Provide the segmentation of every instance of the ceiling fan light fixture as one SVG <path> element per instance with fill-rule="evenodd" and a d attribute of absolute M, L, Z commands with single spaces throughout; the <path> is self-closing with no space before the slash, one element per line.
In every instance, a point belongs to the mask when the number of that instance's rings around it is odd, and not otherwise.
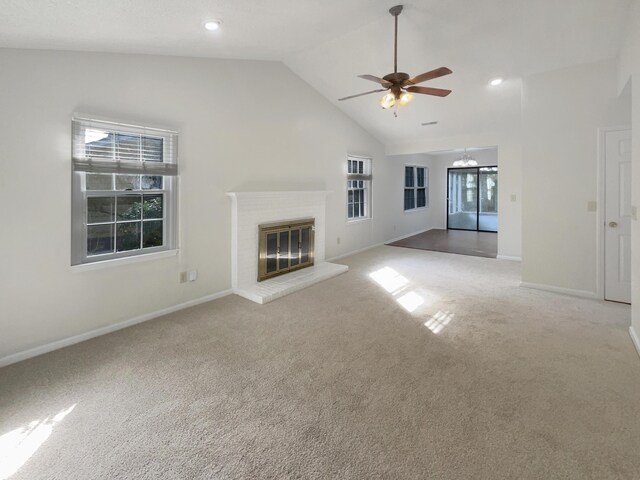
<path fill-rule="evenodd" d="M 399 105 L 402 106 L 408 105 L 413 99 L 413 95 L 412 94 L 407 92 L 404 92 L 400 95 L 399 100 Z"/>
<path fill-rule="evenodd" d="M 385 93 L 387 94 L 383 95 L 380 101 L 380 105 L 383 109 L 387 109 L 392 107 L 395 105 L 396 101 L 395 96 L 391 93 Z"/>

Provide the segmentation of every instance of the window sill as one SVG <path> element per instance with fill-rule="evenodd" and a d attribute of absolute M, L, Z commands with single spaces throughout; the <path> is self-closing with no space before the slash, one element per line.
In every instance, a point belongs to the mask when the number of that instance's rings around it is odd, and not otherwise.
<path fill-rule="evenodd" d="M 406 214 L 414 213 L 426 210 L 428 210 L 428 206 L 424 206 L 426 207 L 421 207 L 408 210 L 407 210 L 402 211 Z"/>
<path fill-rule="evenodd" d="M 150 253 L 128 257 L 99 261 L 76 265 L 70 267 L 73 272 L 79 272 L 90 271 L 119 266 L 150 261 L 175 256 L 179 253 L 177 249 L 172 250 L 167 250 L 159 252 Z"/>
<path fill-rule="evenodd" d="M 371 220 L 371 217 L 365 217 L 363 218 L 351 219 L 347 219 L 346 223 L 349 224 L 355 224 L 365 222 Z"/>

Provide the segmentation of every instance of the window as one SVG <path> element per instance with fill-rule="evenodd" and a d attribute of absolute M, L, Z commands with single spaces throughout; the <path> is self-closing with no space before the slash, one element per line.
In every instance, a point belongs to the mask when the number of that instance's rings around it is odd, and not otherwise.
<path fill-rule="evenodd" d="M 74 118 L 72 122 L 73 135 L 72 172 L 72 241 L 71 264 L 75 265 L 162 251 L 176 249 L 176 210 L 177 132 L 79 118 Z"/>
<path fill-rule="evenodd" d="M 371 161 L 369 158 L 349 156 L 347 161 L 348 165 L 347 186 L 347 220 L 356 220 L 370 217 L 370 203 Z"/>
<path fill-rule="evenodd" d="M 428 203 L 428 170 L 426 167 L 416 166 L 405 166 L 404 200 L 404 211 L 426 207 Z"/>

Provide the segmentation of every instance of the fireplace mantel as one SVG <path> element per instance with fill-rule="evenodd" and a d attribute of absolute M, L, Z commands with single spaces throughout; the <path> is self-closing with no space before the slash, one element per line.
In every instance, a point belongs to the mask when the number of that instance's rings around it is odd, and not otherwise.
<path fill-rule="evenodd" d="M 326 198 L 330 191 L 318 190 L 293 191 L 228 192 L 232 205 L 232 286 L 234 293 L 259 303 L 264 303 L 309 285 L 344 272 L 349 267 L 325 262 L 325 220 Z M 258 225 L 266 223 L 299 219 L 312 217 L 315 221 L 315 265 L 307 268 L 258 283 L 259 230 Z"/>

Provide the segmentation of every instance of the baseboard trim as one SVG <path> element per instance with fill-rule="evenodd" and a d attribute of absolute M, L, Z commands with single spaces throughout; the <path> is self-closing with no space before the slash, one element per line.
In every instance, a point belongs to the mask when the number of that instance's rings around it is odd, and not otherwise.
<path fill-rule="evenodd" d="M 161 316 L 181 310 L 217 299 L 232 294 L 232 290 L 229 289 L 176 305 L 153 312 L 145 314 L 126 320 L 92 330 L 78 335 L 72 336 L 19 352 L 0 358 L 0 368 L 34 357 L 88 340 L 103 335 L 135 325 Z"/>
<path fill-rule="evenodd" d="M 527 288 L 544 291 L 578 297 L 582 298 L 597 299 L 596 293 L 582 290 L 571 289 L 542 284 L 531 283 L 527 282 L 520 282 L 520 287 Z"/>
<path fill-rule="evenodd" d="M 330 262 L 349 256 L 357 254 L 383 245 L 397 241 L 416 235 L 420 234 L 432 229 L 433 228 L 428 228 L 387 240 L 345 253 L 327 259 L 324 261 Z"/>
<path fill-rule="evenodd" d="M 633 343 L 639 356 L 640 356 L 640 339 L 636 333 L 634 327 L 633 329 L 633 325 L 632 324 L 629 328 L 629 332 Z"/>
<path fill-rule="evenodd" d="M 516 256 L 498 255 L 497 254 L 497 259 L 503 260 L 516 261 L 520 262 L 522 261 L 521 257 Z"/>

